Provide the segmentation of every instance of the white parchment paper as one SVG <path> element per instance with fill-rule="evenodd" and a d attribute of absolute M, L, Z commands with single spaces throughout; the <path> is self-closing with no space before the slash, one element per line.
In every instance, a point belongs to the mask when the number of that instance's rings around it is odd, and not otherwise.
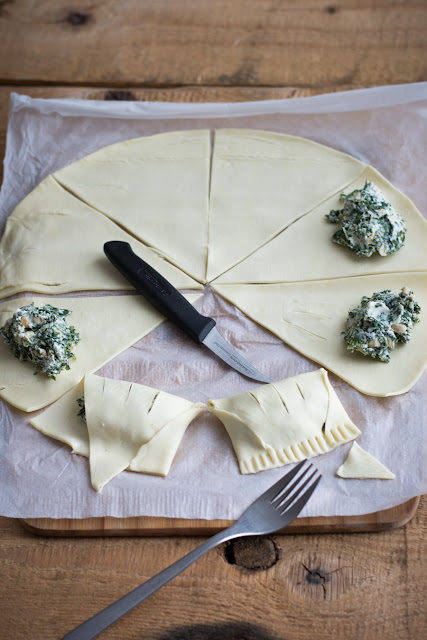
<path fill-rule="evenodd" d="M 180 104 L 33 99 L 12 93 L 3 185 L 0 195 L 0 232 L 16 204 L 49 174 L 99 148 L 118 141 L 178 129 L 233 127 L 265 129 L 309 138 L 348 153 L 376 168 L 426 212 L 425 169 L 427 83 L 361 90 L 299 99 L 232 104 Z M 188 427 L 168 478 L 123 472 L 98 494 L 91 488 L 87 460 L 71 453 L 68 447 L 39 433 L 28 424 L 29 416 L 2 403 L 0 409 L 0 514 L 15 517 L 84 517 L 109 515 L 119 517 L 142 515 L 196 518 L 236 518 L 248 504 L 287 470 L 282 468 L 242 477 L 226 431 L 213 415 L 205 412 Z M 373 398 L 361 394 L 332 374 L 330 379 L 348 413 L 363 433 L 357 442 L 396 473 L 396 481 L 338 479 L 334 472 L 347 456 L 351 443 L 312 460 L 323 474 L 323 481 L 301 515 L 356 515 L 394 506 L 427 490 L 425 419 L 426 375 L 405 395 L 389 398 Z M 100 375 L 146 384 L 197 402 L 250 389 L 256 385 L 220 362 L 203 347 L 196 346 L 169 322 L 164 324 L 101 369 Z M 252 321 L 207 288 L 196 306 L 201 312 L 215 318 L 223 335 L 253 363 L 274 381 L 318 368 Z"/>

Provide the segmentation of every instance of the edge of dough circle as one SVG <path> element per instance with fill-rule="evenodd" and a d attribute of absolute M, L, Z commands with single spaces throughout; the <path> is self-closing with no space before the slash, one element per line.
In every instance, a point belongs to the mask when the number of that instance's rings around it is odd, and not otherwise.
<path fill-rule="evenodd" d="M 307 139 L 261 130 L 219 129 L 212 136 L 209 130 L 176 131 L 120 142 L 101 149 L 46 177 L 10 214 L 0 245 L 0 298 L 26 291 L 51 294 L 84 291 L 126 290 L 126 282 L 106 260 L 100 259 L 103 243 L 111 239 L 129 241 L 134 251 L 161 273 L 177 288 L 199 290 L 209 282 L 215 291 L 303 355 L 321 365 L 366 395 L 389 396 L 407 392 L 419 379 L 427 364 L 427 268 L 427 223 L 411 201 L 371 167 L 346 154 Z M 393 255 L 361 258 L 331 241 L 335 228 L 324 217 L 333 209 L 341 208 L 340 194 L 363 186 L 367 178 L 375 184 L 404 219 L 407 227 L 406 244 Z M 386 289 L 399 290 L 405 286 L 411 289 L 423 312 L 409 344 L 395 348 L 388 364 L 348 351 L 341 336 L 349 310 L 359 305 L 362 296 Z M 156 317 L 139 334 L 134 326 L 122 336 L 111 358 L 161 322 Z M 8 396 L 8 387 L 19 386 L 16 375 L 1 373 L 0 395 L 12 402 Z M 0 323 L 19 305 L 21 299 L 0 303 Z M 0 361 L 10 358 L 0 344 Z M 76 262 L 75 247 L 80 248 Z"/>

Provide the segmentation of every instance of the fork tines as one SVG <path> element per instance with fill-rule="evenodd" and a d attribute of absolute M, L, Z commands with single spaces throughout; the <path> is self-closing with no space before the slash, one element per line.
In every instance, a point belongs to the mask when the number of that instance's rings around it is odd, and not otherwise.
<path fill-rule="evenodd" d="M 320 480 L 321 476 L 317 469 L 310 463 L 306 460 L 303 460 L 291 471 L 268 490 L 268 498 L 275 509 L 283 513 L 287 510 L 294 500 L 300 496 L 302 491 L 314 480 L 312 490 L 308 489 L 310 495 Z M 304 482 L 301 481 L 305 478 Z"/>

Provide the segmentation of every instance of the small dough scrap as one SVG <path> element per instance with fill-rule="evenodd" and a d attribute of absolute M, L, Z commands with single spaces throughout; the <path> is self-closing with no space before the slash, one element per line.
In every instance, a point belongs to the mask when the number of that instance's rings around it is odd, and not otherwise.
<path fill-rule="evenodd" d="M 337 470 L 336 475 L 343 478 L 368 479 L 395 479 L 395 474 L 392 472 L 369 453 L 363 449 L 355 442 L 350 450 L 346 460 Z"/>
<path fill-rule="evenodd" d="M 4 234 L 0 243 L 0 297 L 5 297 L 25 291 L 54 294 L 87 290 L 129 290 L 133 288 L 103 254 L 103 243 L 112 240 L 130 242 L 135 253 L 157 270 L 178 289 L 200 289 L 201 285 L 165 260 L 157 253 L 132 237 L 102 214 L 82 202 L 61 187 L 50 175 L 38 185 L 15 209 L 7 221 Z"/>
<path fill-rule="evenodd" d="M 361 175 L 366 165 L 347 154 L 303 138 L 266 131 L 239 129 L 226 129 L 215 131 L 212 167 L 209 219 L 209 242 L 207 280 L 211 281 L 269 241 L 294 221 L 337 192 Z"/>
<path fill-rule="evenodd" d="M 367 179 L 377 186 L 385 198 L 404 219 L 407 229 L 405 243 L 398 252 L 383 257 L 377 254 L 367 258 L 360 257 L 348 249 L 332 242 L 332 235 L 338 227 L 330 223 L 325 217 L 331 210 L 341 209 L 343 205 L 340 199 L 340 191 L 289 226 L 266 245 L 259 249 L 245 260 L 218 278 L 217 283 L 267 283 L 305 281 L 371 275 L 376 274 L 427 270 L 427 222 L 411 201 L 371 167 L 367 167 L 363 174 L 346 187 L 346 193 L 363 186 Z"/>
<path fill-rule="evenodd" d="M 208 205 L 210 162 L 210 130 L 168 132 L 121 142 L 102 148 L 56 172 L 53 176 L 67 190 L 117 223 L 138 239 L 159 251 L 178 267 L 200 282 L 204 281 L 206 269 L 206 256 L 208 237 Z"/>
<path fill-rule="evenodd" d="M 55 381 L 42 374 L 34 375 L 35 368 L 33 363 L 20 361 L 13 354 L 2 338 L 0 340 L 0 397 L 19 409 L 29 412 L 39 409 L 55 401 L 77 384 L 87 374 L 95 371 L 161 324 L 166 319 L 152 305 L 141 296 L 135 295 L 65 298 L 20 298 L 0 303 L 0 327 L 20 307 L 34 302 L 36 306 L 43 306 L 48 303 L 61 308 L 67 308 L 72 312 L 68 318 L 69 324 L 73 326 L 80 335 L 80 340 L 75 349 L 76 358 L 70 361 L 70 369 L 62 371 Z M 186 298 L 192 303 L 199 298 L 201 294 L 186 294 Z"/>
<path fill-rule="evenodd" d="M 427 309 L 427 273 L 409 273 L 370 275 L 361 277 L 329 279 L 314 281 L 277 284 L 213 284 L 214 290 L 239 308 L 249 317 L 272 332 L 302 354 L 330 370 L 364 394 L 383 397 L 406 393 L 417 381 L 427 366 L 427 323 L 424 315 Z M 389 364 L 347 350 L 342 334 L 345 329 L 348 311 L 358 306 L 363 296 L 387 289 L 397 292 L 406 287 L 414 291 L 414 297 L 421 307 L 420 321 L 414 328 L 411 341 L 394 349 Z M 345 248 L 335 245 L 339 250 Z"/>
<path fill-rule="evenodd" d="M 208 407 L 223 423 L 231 439 L 242 474 L 255 473 L 262 470 L 278 467 L 325 453 L 359 436 L 361 432 L 348 416 L 338 397 L 330 384 L 327 373 L 323 368 L 318 370 L 259 387 L 252 391 L 242 393 L 216 400 L 208 400 Z"/>

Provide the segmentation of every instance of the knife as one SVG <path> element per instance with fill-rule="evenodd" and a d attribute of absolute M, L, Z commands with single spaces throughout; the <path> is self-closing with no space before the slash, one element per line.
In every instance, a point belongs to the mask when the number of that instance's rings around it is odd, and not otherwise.
<path fill-rule="evenodd" d="M 198 344 L 203 344 L 229 365 L 242 374 L 257 381 L 268 383 L 272 382 L 241 356 L 217 330 L 215 320 L 202 315 L 159 273 L 134 253 L 129 243 L 120 241 L 111 241 L 104 244 L 104 252 L 110 261 L 126 279 L 164 315 L 184 331 Z"/>

